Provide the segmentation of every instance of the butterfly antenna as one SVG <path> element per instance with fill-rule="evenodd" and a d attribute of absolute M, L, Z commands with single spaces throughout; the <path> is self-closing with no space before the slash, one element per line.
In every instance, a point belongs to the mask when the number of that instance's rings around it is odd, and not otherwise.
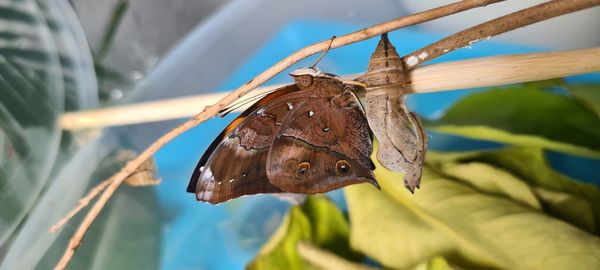
<path fill-rule="evenodd" d="M 361 103 L 360 99 L 357 95 L 357 94 L 352 91 L 348 91 L 352 96 L 359 106 L 360 110 L 365 114 L 366 114 L 366 111 L 363 104 Z"/>
<path fill-rule="evenodd" d="M 319 57 L 311 67 L 311 68 L 315 68 L 317 65 L 323 58 L 328 52 L 331 48 L 333 41 L 336 37 L 337 36 L 332 36 L 332 38 L 330 40 L 329 44 L 327 48 Z"/>

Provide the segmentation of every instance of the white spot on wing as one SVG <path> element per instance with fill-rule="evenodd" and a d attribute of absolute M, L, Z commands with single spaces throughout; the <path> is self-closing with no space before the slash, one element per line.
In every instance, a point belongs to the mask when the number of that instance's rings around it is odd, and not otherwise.
<path fill-rule="evenodd" d="M 202 177 L 201 175 L 201 179 L 211 180 L 215 178 L 214 177 L 211 170 L 210 171 L 210 167 L 207 167 L 203 172 Z"/>
<path fill-rule="evenodd" d="M 213 191 L 215 187 L 215 182 L 213 181 L 209 182 L 208 183 L 206 186 L 206 190 L 209 191 Z"/>
<path fill-rule="evenodd" d="M 293 104 L 291 102 L 287 102 L 288 109 L 291 110 L 294 108 Z"/>
<path fill-rule="evenodd" d="M 419 54 L 418 57 L 419 59 L 424 60 L 426 57 L 427 59 L 428 54 L 425 52 L 423 52 Z"/>
<path fill-rule="evenodd" d="M 231 183 L 235 181 L 235 179 L 230 179 L 229 182 Z"/>
<path fill-rule="evenodd" d="M 209 200 L 211 199 L 213 195 L 213 191 L 203 191 L 205 192 L 201 192 L 203 193 L 203 197 L 201 197 L 205 200 Z"/>
<path fill-rule="evenodd" d="M 311 117 L 315 114 L 314 113 L 313 111 L 309 111 L 308 114 L 309 117 Z"/>

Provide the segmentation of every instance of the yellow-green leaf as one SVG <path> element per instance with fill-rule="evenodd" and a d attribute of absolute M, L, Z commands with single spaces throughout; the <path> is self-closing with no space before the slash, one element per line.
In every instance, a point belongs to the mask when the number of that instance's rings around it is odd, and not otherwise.
<path fill-rule="evenodd" d="M 379 169 L 375 173 L 384 193 L 366 185 L 356 185 L 346 188 L 346 192 L 352 228 L 351 239 L 352 246 L 380 262 L 386 267 L 401 269 L 413 267 L 435 256 L 442 256 L 450 263 L 462 268 L 531 269 L 592 269 L 600 267 L 600 239 L 578 228 L 510 198 L 482 192 L 467 183 L 440 175 L 427 168 L 424 173 L 421 189 L 413 196 L 402 187 L 402 175 Z"/>
<path fill-rule="evenodd" d="M 596 84 L 579 84 L 573 85 L 568 86 L 568 90 L 573 94 L 575 98 L 583 104 L 587 106 L 592 110 L 600 117 L 600 85 Z"/>
<path fill-rule="evenodd" d="M 473 162 L 481 162 L 489 164 L 509 172 L 533 189 L 537 199 L 541 201 L 544 209 L 548 213 L 580 227 L 595 234 L 600 234 L 600 189 L 595 185 L 577 181 L 559 173 L 552 169 L 548 163 L 542 149 L 534 147 L 509 147 L 499 150 L 445 154 L 430 152 L 428 156 L 429 164 L 436 168 L 440 168 L 445 164 L 467 164 Z"/>
<path fill-rule="evenodd" d="M 511 199 L 535 209 L 540 209 L 542 208 L 532 189 L 526 183 L 507 172 L 503 170 L 487 164 L 478 162 L 464 163 L 466 164 L 448 163 L 442 164 L 440 168 L 444 175 L 453 177 L 470 185 L 482 192 L 498 195 L 506 196 Z"/>

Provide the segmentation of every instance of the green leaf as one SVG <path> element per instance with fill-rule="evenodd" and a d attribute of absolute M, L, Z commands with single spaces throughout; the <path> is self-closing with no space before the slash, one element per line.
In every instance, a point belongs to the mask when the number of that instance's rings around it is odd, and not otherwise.
<path fill-rule="evenodd" d="M 401 174 L 378 169 L 374 172 L 382 188 L 382 192 L 368 185 L 352 185 L 345 189 L 352 229 L 351 234 L 351 246 L 390 268 L 403 269 L 417 266 L 436 256 L 442 256 L 447 262 L 460 268 L 515 269 L 594 269 L 600 267 L 600 239 L 574 226 L 553 217 L 520 201 L 508 196 L 501 196 L 493 193 L 502 189 L 492 189 L 493 192 L 482 191 L 471 183 L 437 173 L 429 167 L 425 169 L 421 188 L 413 196 L 403 187 Z"/>
<path fill-rule="evenodd" d="M 536 197 L 542 204 L 545 212 L 578 226 L 592 233 L 600 234 L 600 189 L 594 185 L 577 181 L 559 173 L 552 169 L 541 149 L 533 147 L 509 147 L 504 149 L 488 151 L 472 152 L 456 154 L 444 154 L 432 152 L 428 153 L 428 160 L 430 165 L 444 172 L 443 166 L 453 166 L 447 164 L 461 164 L 456 166 L 467 166 L 474 163 L 485 163 L 493 166 L 498 170 L 509 172 L 513 177 L 505 178 L 504 182 L 516 177 L 532 190 Z M 478 177 L 485 179 L 490 175 L 482 175 L 472 172 L 473 176 L 464 176 L 469 174 L 465 172 L 461 180 Z M 512 188 L 508 191 L 511 195 L 518 192 L 516 188 Z"/>
<path fill-rule="evenodd" d="M 255 259 L 248 265 L 247 269 L 314 269 L 315 267 L 302 258 L 298 253 L 298 243 L 301 241 L 309 241 L 313 243 L 317 246 L 330 251 L 343 257 L 352 260 L 357 260 L 361 257 L 353 251 L 349 246 L 348 239 L 350 232 L 349 226 L 341 211 L 330 201 L 323 197 L 313 196 L 309 196 L 303 205 L 292 207 L 278 230 L 264 246 Z"/>
<path fill-rule="evenodd" d="M 3 93 L 0 97 L 0 139 L 3 143 L 1 147 L 0 167 L 3 173 L 0 177 L 0 205 L 4 206 L 0 210 L 0 245 L 1 247 L 26 215 L 44 186 L 56 157 L 60 140 L 60 129 L 56 125 L 56 119 L 64 109 L 64 90 L 39 84 L 37 79 L 34 75 L 22 72 L 21 68 L 4 59 L 0 63 L 0 87 Z"/>
<path fill-rule="evenodd" d="M 0 40 L 11 41 L 17 40 L 21 38 L 22 38 L 22 36 L 13 32 L 9 31 L 0 31 Z"/>
<path fill-rule="evenodd" d="M 13 1 L 8 5 L 0 6 L 0 23 L 3 29 L 0 38 L 0 151 L 0 247 L 3 259 L 0 263 L 0 269 L 13 269 L 9 265 L 31 264 L 37 262 L 43 254 L 36 256 L 26 256 L 27 250 L 39 250 L 38 246 L 44 246 L 40 237 L 31 237 L 36 233 L 45 233 L 48 220 L 39 218 L 32 210 L 40 209 L 38 213 L 55 211 L 63 213 L 67 211 L 56 204 L 44 205 L 43 212 L 38 204 L 55 181 L 50 180 L 61 172 L 65 162 L 69 160 L 79 147 L 58 127 L 58 119 L 66 109 L 86 108 L 97 104 L 97 94 L 93 68 L 84 35 L 79 28 L 73 27 L 74 15 L 66 10 L 67 5 L 37 1 Z M 73 189 L 84 188 L 88 183 L 78 177 L 77 187 L 69 186 Z M 82 165 L 77 168 L 79 173 L 83 174 Z M 30 247 L 32 242 L 36 243 L 35 248 Z M 31 266 L 17 269 L 31 269 Z"/>
<path fill-rule="evenodd" d="M 573 94 L 576 99 L 596 113 L 596 115 L 600 117 L 600 85 L 596 84 L 578 84 L 574 85 L 569 85 L 567 89 Z"/>
<path fill-rule="evenodd" d="M 535 146 L 546 148 L 578 155 L 600 158 L 600 120 L 594 112 L 582 105 L 572 97 L 551 93 L 535 87 L 521 87 L 517 88 L 495 89 L 470 95 L 459 101 L 447 111 L 445 115 L 438 120 L 430 123 L 431 127 L 437 131 L 451 133 L 474 138 L 492 140 L 511 144 Z"/>
<path fill-rule="evenodd" d="M 469 185 L 479 190 L 490 194 L 506 196 L 515 201 L 527 206 L 538 210 L 542 208 L 533 190 L 525 183 L 508 172 L 490 165 L 484 163 L 474 162 L 464 164 L 450 163 L 442 164 L 440 169 L 443 174 L 447 176 L 452 177 Z"/>

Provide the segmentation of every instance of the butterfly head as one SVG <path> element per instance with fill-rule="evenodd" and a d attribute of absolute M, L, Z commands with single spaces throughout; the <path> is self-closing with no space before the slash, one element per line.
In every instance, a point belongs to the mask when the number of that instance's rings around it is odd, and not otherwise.
<path fill-rule="evenodd" d="M 306 68 L 300 68 L 290 73 L 290 76 L 292 76 L 298 85 L 302 87 L 307 87 L 311 86 L 314 82 L 316 78 L 336 78 L 337 76 L 333 74 L 323 72 L 316 67 L 310 67 Z"/>

